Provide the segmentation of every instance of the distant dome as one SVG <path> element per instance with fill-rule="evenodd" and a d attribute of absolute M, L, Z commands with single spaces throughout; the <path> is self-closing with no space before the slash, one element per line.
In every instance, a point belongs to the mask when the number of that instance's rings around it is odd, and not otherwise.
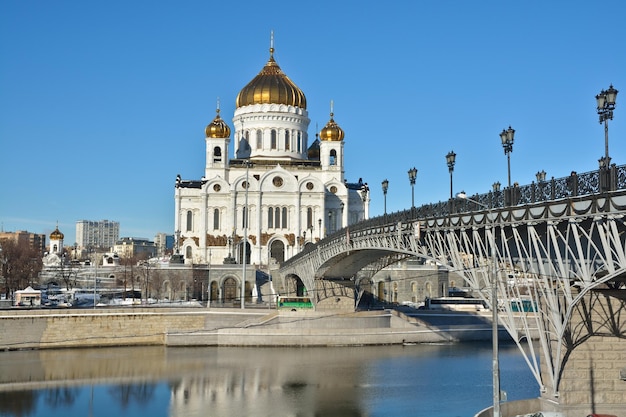
<path fill-rule="evenodd" d="M 57 226 L 55 230 L 50 234 L 50 240 L 63 240 L 64 238 L 64 234 L 59 231 L 58 226 Z"/>
<path fill-rule="evenodd" d="M 205 130 L 206 137 L 211 138 L 228 138 L 230 135 L 230 128 L 223 119 L 219 116 L 220 111 L 219 107 L 216 111 L 216 116 L 212 122 L 208 124 Z"/>
<path fill-rule="evenodd" d="M 306 99 L 304 94 L 282 71 L 274 59 L 273 54 L 275 48 L 270 48 L 270 58 L 259 74 L 242 89 L 239 93 L 236 100 L 236 107 L 238 108 L 249 105 L 260 104 L 284 104 L 306 109 Z"/>
<path fill-rule="evenodd" d="M 307 156 L 309 160 L 315 160 L 319 161 L 320 159 L 320 143 L 316 133 L 316 138 L 315 140 L 308 149 L 307 152 Z"/>
<path fill-rule="evenodd" d="M 326 125 L 320 132 L 320 139 L 323 141 L 342 141 L 344 137 L 344 132 L 336 123 L 333 118 L 334 114 L 331 112 L 329 121 Z"/>

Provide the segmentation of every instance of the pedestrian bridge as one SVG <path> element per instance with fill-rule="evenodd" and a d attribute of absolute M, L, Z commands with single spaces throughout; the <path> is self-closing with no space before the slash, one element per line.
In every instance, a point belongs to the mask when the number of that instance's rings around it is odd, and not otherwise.
<path fill-rule="evenodd" d="M 559 383 L 564 365 L 573 349 L 591 336 L 602 335 L 626 338 L 626 233 L 626 166 L 612 166 L 608 169 L 579 174 L 573 172 L 570 176 L 451 201 L 430 204 L 366 220 L 330 235 L 283 263 L 278 272 L 282 280 L 297 277 L 318 304 L 327 296 L 324 287 L 328 282 L 341 286 L 357 300 L 369 283 L 368 278 L 356 274 L 363 270 L 375 272 L 403 259 L 415 257 L 431 260 L 462 276 L 467 286 L 490 306 L 497 304 L 499 322 L 518 344 L 543 392 L 558 398 Z M 531 343 L 528 336 L 533 328 L 540 328 L 539 343 Z M 605 312 L 601 317 L 589 313 L 599 309 Z M 495 284 L 497 299 L 492 297 Z M 538 355 L 543 363 L 540 371 Z"/>

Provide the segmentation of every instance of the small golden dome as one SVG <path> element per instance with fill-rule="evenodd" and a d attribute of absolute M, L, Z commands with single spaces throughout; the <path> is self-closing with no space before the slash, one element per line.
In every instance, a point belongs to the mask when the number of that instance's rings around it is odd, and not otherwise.
<path fill-rule="evenodd" d="M 334 115 L 331 111 L 330 115 L 330 119 L 326 126 L 321 130 L 320 135 L 320 139 L 323 141 L 342 141 L 344 137 L 344 132 L 336 123 L 333 118 Z"/>
<path fill-rule="evenodd" d="M 221 113 L 219 107 L 216 111 L 216 116 L 212 122 L 206 127 L 205 131 L 206 137 L 211 138 L 228 138 L 230 135 L 230 129 L 224 120 L 220 117 L 219 113 Z"/>
<path fill-rule="evenodd" d="M 58 226 L 57 226 L 55 230 L 50 234 L 50 239 L 53 240 L 63 240 L 64 238 L 64 234 L 59 231 Z"/>
<path fill-rule="evenodd" d="M 273 55 L 274 49 L 270 47 L 270 58 L 259 74 L 242 89 L 239 93 L 236 100 L 236 107 L 238 108 L 249 105 L 258 104 L 284 104 L 306 109 L 306 99 L 304 94 L 282 71 L 274 59 Z"/>

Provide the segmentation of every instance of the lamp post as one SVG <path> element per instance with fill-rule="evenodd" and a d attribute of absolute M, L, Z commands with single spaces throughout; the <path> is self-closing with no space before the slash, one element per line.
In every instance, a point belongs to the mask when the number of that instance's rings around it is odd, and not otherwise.
<path fill-rule="evenodd" d="M 322 218 L 318 219 L 318 226 L 319 236 L 319 240 L 321 240 L 321 225 L 322 221 L 321 219 Z"/>
<path fill-rule="evenodd" d="M 600 124 L 604 123 L 605 141 L 605 151 L 604 162 L 601 160 L 600 164 L 607 168 L 610 166 L 609 148 L 608 139 L 608 120 L 613 120 L 613 111 L 615 107 L 616 100 L 616 96 L 618 92 L 611 84 L 608 90 L 603 90 L 596 96 L 597 104 L 597 112 L 599 116 L 599 122 Z"/>
<path fill-rule="evenodd" d="M 452 151 L 450 151 L 446 156 L 446 160 L 449 171 L 450 177 L 450 199 L 454 198 L 453 197 L 453 173 L 455 162 L 456 154 Z"/>
<path fill-rule="evenodd" d="M 328 222 L 326 228 L 325 236 L 329 236 L 328 235 L 331 231 L 332 212 L 330 209 L 328 212 Z"/>
<path fill-rule="evenodd" d="M 207 308 L 210 308 L 211 296 L 211 268 L 212 254 L 210 248 L 209 251 L 208 267 L 207 276 Z"/>
<path fill-rule="evenodd" d="M 513 148 L 515 130 L 510 127 L 506 130 L 503 130 L 500 134 L 502 145 L 504 149 L 504 153 L 507 155 L 508 177 L 508 185 L 509 189 L 511 186 L 510 163 L 510 153 L 512 152 Z"/>
<path fill-rule="evenodd" d="M 410 169 L 409 168 L 408 173 L 409 179 L 412 191 L 412 201 L 411 208 L 414 209 L 414 187 L 418 170 L 414 167 Z"/>
<path fill-rule="evenodd" d="M 341 229 L 343 228 L 344 220 L 343 221 L 345 203 L 343 202 L 341 202 L 340 205 L 340 219 L 339 228 L 337 229 Z"/>
<path fill-rule="evenodd" d="M 247 239 L 249 215 L 248 212 L 248 201 L 249 179 L 249 174 L 250 160 L 245 160 L 246 169 L 245 192 L 245 197 L 243 213 L 243 221 L 244 237 L 242 251 L 242 262 L 243 266 L 242 279 L 240 294 L 240 305 L 241 309 L 245 309 L 245 287 L 247 267 Z"/>
<path fill-rule="evenodd" d="M 495 233 L 495 218 L 491 207 L 470 198 L 463 192 L 457 194 L 457 198 L 466 200 L 474 203 L 488 210 L 488 216 L 492 227 L 491 245 L 492 254 L 491 289 L 492 327 L 492 369 L 493 391 L 493 417 L 500 417 L 500 388 L 499 365 L 498 323 L 498 300 L 497 293 L 498 289 L 497 270 L 497 259 Z"/>
<path fill-rule="evenodd" d="M 386 205 L 386 197 L 388 189 L 389 181 L 386 179 L 381 182 L 384 198 L 384 212 L 385 216 L 387 214 Z"/>

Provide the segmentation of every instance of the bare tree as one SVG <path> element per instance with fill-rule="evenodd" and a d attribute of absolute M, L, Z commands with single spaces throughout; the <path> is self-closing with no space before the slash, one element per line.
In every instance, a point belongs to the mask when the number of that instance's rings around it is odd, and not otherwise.
<path fill-rule="evenodd" d="M 42 268 L 42 257 L 40 251 L 30 246 L 28 242 L 16 242 L 11 239 L 3 239 L 0 243 L 2 250 L 2 272 L 5 278 L 5 286 L 4 291 L 8 299 L 15 290 L 22 289 L 29 285 L 33 284 L 35 280 Z"/>
<path fill-rule="evenodd" d="M 62 280 L 65 284 L 66 289 L 69 290 L 76 284 L 77 272 L 76 267 L 72 263 L 67 261 L 65 253 L 61 258 L 61 262 L 59 268 L 59 272 Z"/>
<path fill-rule="evenodd" d="M 138 259 L 134 256 L 124 256 L 120 258 L 120 263 L 123 267 L 123 276 L 121 280 L 125 290 L 125 294 L 130 287 L 134 299 L 134 297 L 136 286 L 136 277 L 136 272 Z"/>
<path fill-rule="evenodd" d="M 166 279 L 164 272 L 158 268 L 150 267 L 149 271 L 150 277 L 149 283 L 150 290 L 150 294 L 158 300 L 162 300 L 163 296 L 162 292 L 164 287 L 164 283 Z"/>

